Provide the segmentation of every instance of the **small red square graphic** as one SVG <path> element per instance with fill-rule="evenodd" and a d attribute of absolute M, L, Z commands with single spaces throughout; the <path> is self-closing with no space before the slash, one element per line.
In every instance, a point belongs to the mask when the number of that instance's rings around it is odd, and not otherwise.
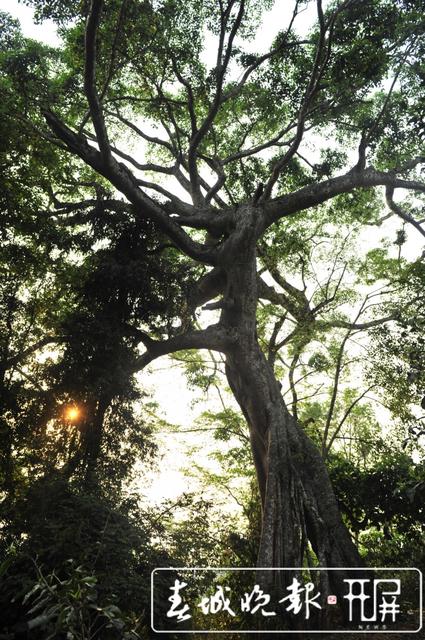
<path fill-rule="evenodd" d="M 337 604 L 337 597 L 334 595 L 329 595 L 327 599 L 327 601 L 329 605 L 333 605 Z"/>

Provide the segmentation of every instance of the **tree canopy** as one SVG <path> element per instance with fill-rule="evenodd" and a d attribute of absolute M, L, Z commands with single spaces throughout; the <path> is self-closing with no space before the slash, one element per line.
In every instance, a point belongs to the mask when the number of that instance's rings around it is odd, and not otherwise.
<path fill-rule="evenodd" d="M 57 597 L 45 602 L 43 625 L 59 638 L 67 631 L 57 611 L 66 612 L 75 637 L 97 637 L 105 627 L 113 637 L 135 638 L 137 623 L 148 634 L 147 614 L 134 602 L 139 589 L 148 601 L 149 568 L 199 558 L 223 560 L 211 540 L 229 546 L 232 562 L 261 567 L 288 566 L 360 567 L 379 555 L 379 540 L 409 540 L 405 557 L 422 557 L 424 467 L 421 463 L 425 385 L 423 359 L 424 237 L 425 5 L 423 0 L 299 0 L 274 5 L 270 0 L 92 0 L 83 2 L 26 0 L 39 23 L 51 18 L 57 26 L 61 46 L 53 47 L 24 36 L 16 19 L 0 13 L 1 167 L 0 471 L 5 585 L 2 598 L 18 593 L 6 625 L 9 631 L 22 614 L 22 599 L 33 584 L 33 598 L 61 584 Z M 160 520 L 148 509 L 137 523 L 138 505 L 126 492 L 141 459 L 147 467 L 158 453 L 157 426 L 160 422 L 137 375 L 163 355 L 183 364 L 189 383 L 203 391 L 218 389 L 221 410 L 203 412 L 202 427 L 214 431 L 220 474 L 195 463 L 196 474 L 206 486 L 231 489 L 232 477 L 245 479 L 238 500 L 245 526 L 235 519 L 208 531 L 202 515 L 215 511 L 208 498 L 182 496 L 177 506 L 206 530 L 197 537 L 182 521 Z M 83 583 L 80 616 L 70 594 Z M 319 587 L 326 595 L 334 585 L 325 571 Z M 126 591 L 120 572 L 123 565 L 131 583 Z M 108 585 L 108 556 L 113 570 Z M 58 536 L 51 548 L 44 540 Z"/>

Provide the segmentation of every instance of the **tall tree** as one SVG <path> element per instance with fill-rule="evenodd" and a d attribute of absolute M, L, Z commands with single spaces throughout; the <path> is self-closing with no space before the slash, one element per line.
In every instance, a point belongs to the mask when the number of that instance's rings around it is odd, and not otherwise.
<path fill-rule="evenodd" d="M 418 172 L 425 159 L 422 145 L 424 100 L 423 59 L 424 6 L 422 0 L 343 0 L 327 3 L 296 0 L 289 15 L 282 10 L 282 28 L 266 50 L 258 53 L 249 45 L 269 4 L 240 0 L 212 3 L 205 1 L 90 0 L 77 9 L 75 3 L 33 1 L 39 18 L 52 17 L 62 26 L 63 48 L 46 52 L 29 67 L 21 64 L 32 44 L 28 43 L 5 58 L 8 83 L 23 94 L 22 103 L 8 113 L 69 156 L 91 179 L 76 178 L 74 187 L 50 198 L 50 212 L 64 224 L 72 224 L 74 209 L 85 210 L 90 191 L 99 194 L 99 181 L 111 185 L 100 196 L 103 215 L 120 215 L 123 211 L 138 224 L 152 224 L 168 239 L 162 250 L 185 257 L 193 279 L 182 308 L 181 322 L 153 336 L 144 331 L 143 319 L 135 315 L 125 320 L 146 350 L 133 365 L 136 372 L 158 357 L 184 349 L 210 349 L 225 354 L 227 379 L 248 423 L 262 506 L 262 529 L 258 566 L 300 566 L 309 542 L 322 566 L 355 567 L 362 562 L 342 521 L 322 456 L 284 401 L 273 367 L 260 346 L 257 329 L 258 302 L 271 296 L 258 267 L 265 243 L 291 242 L 280 233 L 281 220 L 307 211 L 313 227 L 316 208 L 320 205 L 336 210 L 335 225 L 339 215 L 349 215 L 367 225 L 373 218 L 373 208 L 383 186 L 388 209 L 425 237 L 415 205 L 425 189 Z M 194 315 L 200 309 L 219 312 L 217 319 L 203 329 L 194 328 Z M 296 31 L 303 9 L 315 13 L 316 23 L 305 36 Z M 367 196 L 361 213 L 354 203 L 359 190 Z M 416 200 L 400 202 L 399 189 L 414 194 Z M 205 58 L 205 44 L 216 47 L 212 58 Z M 288 294 L 302 306 L 303 299 L 292 289 Z M 81 224 L 91 224 L 89 216 L 82 216 Z M 284 296 L 290 286 L 279 282 Z M 321 145 L 321 156 L 313 149 Z"/>

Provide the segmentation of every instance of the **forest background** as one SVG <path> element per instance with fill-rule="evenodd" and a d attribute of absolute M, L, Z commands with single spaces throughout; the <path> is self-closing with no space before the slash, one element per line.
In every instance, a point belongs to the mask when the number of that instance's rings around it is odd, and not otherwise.
<path fill-rule="evenodd" d="M 281 505 L 282 519 L 291 518 L 304 534 L 273 547 L 267 544 L 267 515 L 275 502 L 261 490 L 265 455 L 257 441 L 259 420 L 233 372 L 242 362 L 231 342 L 208 328 L 236 323 L 234 303 L 217 275 L 221 247 L 235 233 L 227 211 L 246 207 L 246 219 L 260 209 L 280 223 L 263 225 L 256 239 L 257 284 L 254 333 L 292 418 L 312 444 L 329 474 L 342 518 L 340 551 L 374 566 L 424 566 L 424 315 L 423 140 L 424 128 L 423 3 L 371 1 L 333 3 L 305 2 L 249 5 L 165 2 L 154 5 L 135 2 L 34 2 L 31 9 L 11 3 L 1 6 L 1 302 L 1 601 L 3 637 L 137 638 L 149 636 L 150 571 L 157 566 L 255 566 L 259 556 L 289 558 L 292 546 L 313 565 L 330 557 L 329 544 L 319 545 L 297 506 Z M 115 165 L 106 172 L 82 145 L 89 143 L 133 172 L 148 215 L 135 215 L 133 196 Z M 225 96 L 193 157 L 193 140 L 211 116 L 218 93 Z M 293 451 L 284 454 L 306 494 L 310 491 Z M 298 210 L 284 194 L 308 199 Z M 315 185 L 336 189 L 329 199 L 318 192 Z M 213 55 L 222 39 L 222 62 Z M 101 28 L 97 52 L 89 50 Z M 170 166 L 177 146 L 180 160 Z M 22 16 L 23 32 L 13 15 Z"/>

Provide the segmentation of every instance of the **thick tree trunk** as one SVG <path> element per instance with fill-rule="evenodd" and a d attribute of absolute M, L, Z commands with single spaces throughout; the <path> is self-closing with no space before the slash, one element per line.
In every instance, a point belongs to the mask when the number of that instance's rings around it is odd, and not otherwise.
<path fill-rule="evenodd" d="M 345 576 L 344 568 L 362 566 L 361 559 L 342 520 L 324 462 L 318 450 L 288 411 L 281 394 L 279 384 L 259 345 L 256 333 L 257 275 L 255 248 L 256 221 L 255 212 L 247 206 L 236 212 L 236 227 L 240 233 L 234 233 L 234 242 L 229 244 L 220 266 L 226 271 L 226 287 L 223 303 L 222 322 L 236 337 L 234 345 L 226 354 L 226 365 L 228 381 L 249 425 L 253 457 L 257 474 L 263 509 L 262 533 L 258 559 L 258 567 L 305 567 L 305 554 L 308 544 L 314 552 L 321 567 L 341 567 L 338 578 Z M 331 573 L 323 573 L 320 585 L 322 590 L 329 592 L 328 579 L 335 583 Z"/>
<path fill-rule="evenodd" d="M 256 468 L 263 508 L 262 536 L 258 560 L 259 567 L 302 567 L 307 541 L 311 544 L 320 566 L 335 567 L 352 567 L 361 566 L 361 560 L 348 532 L 343 524 L 324 462 L 318 450 L 287 410 L 280 392 L 279 386 L 258 344 L 250 354 L 236 353 L 227 356 L 227 374 L 230 385 L 250 427 L 252 450 Z"/>

